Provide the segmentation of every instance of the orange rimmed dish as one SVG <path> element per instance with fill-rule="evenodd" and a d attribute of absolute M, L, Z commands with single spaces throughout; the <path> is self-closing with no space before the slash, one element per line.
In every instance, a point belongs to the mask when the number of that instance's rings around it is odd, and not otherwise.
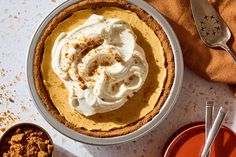
<path fill-rule="evenodd" d="M 197 157 L 201 156 L 201 153 L 204 146 L 205 140 L 205 125 L 203 124 L 199 124 L 190 127 L 186 129 L 176 136 L 170 143 L 167 147 L 167 148 L 164 152 L 164 157 L 181 157 L 186 156 Z M 224 125 L 220 130 L 211 148 L 210 155 L 210 157 L 221 157 L 225 156 L 230 157 L 235 157 L 236 155 L 236 135 L 233 131 L 226 127 Z"/>

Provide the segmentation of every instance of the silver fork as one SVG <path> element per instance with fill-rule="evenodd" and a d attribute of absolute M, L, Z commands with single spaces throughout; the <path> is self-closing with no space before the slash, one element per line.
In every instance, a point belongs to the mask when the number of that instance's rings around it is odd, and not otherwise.
<path fill-rule="evenodd" d="M 228 27 L 225 23 L 223 19 L 221 17 L 216 11 L 213 7 L 213 6 L 209 4 L 207 0 L 190 0 L 193 16 L 197 30 L 202 40 L 207 46 L 212 47 L 220 47 L 227 51 L 232 57 L 236 64 L 236 54 L 233 53 L 231 49 L 227 46 L 227 43 L 231 36 L 231 33 Z"/>

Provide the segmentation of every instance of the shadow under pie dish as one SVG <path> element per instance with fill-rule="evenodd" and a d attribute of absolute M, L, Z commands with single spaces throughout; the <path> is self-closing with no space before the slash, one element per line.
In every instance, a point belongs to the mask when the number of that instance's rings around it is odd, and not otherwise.
<path fill-rule="evenodd" d="M 174 94 L 170 94 L 176 78 L 176 58 L 170 40 L 161 25 L 148 13 L 134 3 L 144 3 L 144 6 L 148 4 L 144 2 L 139 2 L 115 0 L 97 0 L 95 1 L 73 1 L 67 2 L 52 12 L 46 20 L 43 25 L 40 32 L 37 40 L 31 47 L 35 45 L 34 50 L 32 63 L 33 65 L 31 70 L 28 68 L 27 72 L 29 77 L 29 71 L 31 71 L 32 69 L 34 92 L 31 92 L 38 107 L 37 101 L 33 93 L 36 92 L 37 97 L 44 106 L 44 110 L 60 122 L 66 126 L 65 128 L 80 134 L 92 137 L 103 138 L 101 139 L 116 137 L 126 136 L 138 131 L 152 121 L 161 113 L 170 96 L 173 95 L 170 101 L 174 102 L 174 98 L 178 95 L 178 88 Z M 137 44 L 141 46 L 145 53 L 149 69 L 145 82 L 142 86 L 132 97 L 128 97 L 126 103 L 119 108 L 112 111 L 86 116 L 74 110 L 68 102 L 69 92 L 65 85 L 52 68 L 52 52 L 53 46 L 60 33 L 73 31 L 77 27 L 84 24 L 89 17 L 94 14 L 102 16 L 106 19 L 115 18 L 121 19 L 130 25 L 136 37 Z M 180 73 L 179 87 L 182 79 L 182 70 Z M 182 61 L 180 56 L 180 63 L 178 66 L 182 67 Z M 167 106 L 168 111 L 171 105 Z M 91 143 L 89 141 L 79 141 Z M 29 63 L 29 54 L 27 63 Z M 182 52 L 178 49 L 178 53 Z M 29 80 L 29 85 L 32 86 Z M 176 46 L 178 47 L 178 41 Z M 51 121 L 46 118 L 49 122 Z"/>

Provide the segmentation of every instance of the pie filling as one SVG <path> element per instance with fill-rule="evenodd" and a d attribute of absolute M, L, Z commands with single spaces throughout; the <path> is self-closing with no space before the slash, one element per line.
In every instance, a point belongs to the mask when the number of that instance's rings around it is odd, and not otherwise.
<path fill-rule="evenodd" d="M 118 128 L 122 128 L 141 119 L 153 110 L 161 96 L 167 76 L 167 70 L 165 56 L 161 42 L 157 36 L 151 28 L 137 16 L 134 12 L 116 7 L 103 7 L 94 9 L 86 9 L 77 11 L 56 26 L 52 32 L 47 38 L 44 44 L 44 50 L 41 63 L 41 71 L 43 82 L 52 102 L 61 115 L 69 122 L 76 127 L 92 131 L 96 130 L 103 131 L 109 131 Z M 93 28 L 94 22 L 97 26 Z M 104 29 L 104 25 L 108 25 Z"/>
<path fill-rule="evenodd" d="M 57 38 L 52 49 L 52 67 L 54 71 L 64 84 L 69 92 L 68 100 L 72 109 L 86 116 L 90 116 L 99 113 L 109 112 L 119 108 L 124 105 L 130 97 L 142 87 L 147 76 L 148 70 L 148 64 L 146 60 L 144 51 L 136 42 L 136 36 L 129 25 L 123 20 L 116 18 L 105 19 L 103 16 L 93 14 L 88 18 L 84 24 L 77 27 L 69 32 L 62 32 Z"/>

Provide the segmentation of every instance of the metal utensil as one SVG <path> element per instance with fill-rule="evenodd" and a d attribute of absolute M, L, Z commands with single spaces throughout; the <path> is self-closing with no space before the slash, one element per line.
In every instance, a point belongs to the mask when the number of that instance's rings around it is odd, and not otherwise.
<path fill-rule="evenodd" d="M 227 110 L 225 108 L 221 107 L 214 122 L 207 138 L 207 140 L 203 149 L 202 154 L 201 152 L 201 157 L 206 157 L 206 156 L 208 153 L 212 144 L 216 137 L 219 131 L 224 120 L 227 113 Z"/>
<path fill-rule="evenodd" d="M 212 124 L 214 120 L 214 102 L 212 101 L 207 101 L 206 104 L 205 123 L 205 141 L 207 141 L 207 138 L 210 130 L 212 126 Z M 209 153 L 205 156 L 207 157 L 209 156 L 210 150 Z"/>
<path fill-rule="evenodd" d="M 205 117 L 206 115 L 205 120 L 205 126 L 206 124 L 205 131 L 206 133 L 205 138 L 207 139 L 208 134 L 212 126 L 212 124 L 214 120 L 214 102 L 212 101 L 207 101 L 206 104 L 206 111 L 205 115 L 206 113 Z"/>
<path fill-rule="evenodd" d="M 231 49 L 227 46 L 227 43 L 231 36 L 230 30 L 218 13 L 215 10 L 212 5 L 209 4 L 207 0 L 190 0 L 193 16 L 197 30 L 202 40 L 207 46 L 212 47 L 220 47 L 227 51 L 232 57 L 236 63 L 236 54 L 233 53 Z"/>

